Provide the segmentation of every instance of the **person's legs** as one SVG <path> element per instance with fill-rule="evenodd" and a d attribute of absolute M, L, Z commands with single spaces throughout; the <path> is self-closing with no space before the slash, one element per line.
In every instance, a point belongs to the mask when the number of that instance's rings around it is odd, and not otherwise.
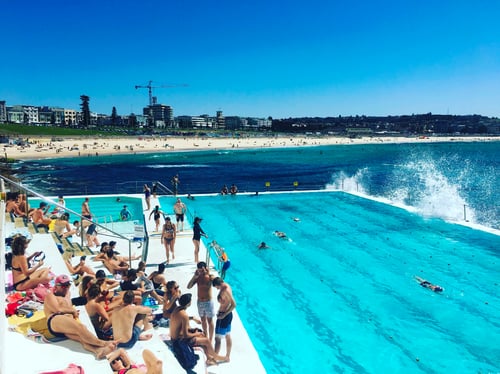
<path fill-rule="evenodd" d="M 198 261 L 198 257 L 200 242 L 198 240 L 194 240 L 193 238 L 194 250 L 194 254 L 195 262 L 196 264 L 200 261 Z"/>
<path fill-rule="evenodd" d="M 208 325 L 207 316 L 205 315 L 203 316 L 201 316 L 201 321 L 202 329 L 204 333 L 207 337 L 209 336 L 208 333 L 208 328 L 207 330 Z"/>
<path fill-rule="evenodd" d="M 169 250 L 170 245 L 167 238 L 163 238 L 163 244 L 165 247 L 165 252 L 167 256 L 167 264 L 170 263 L 170 248 Z"/>
<path fill-rule="evenodd" d="M 227 357 L 219 356 L 214 350 L 210 342 L 207 337 L 197 337 L 195 338 L 196 340 L 195 345 L 200 346 L 202 347 L 207 357 L 208 361 L 212 360 L 221 361 L 225 361 Z"/>
<path fill-rule="evenodd" d="M 225 335 L 226 343 L 226 361 L 229 362 L 230 360 L 230 355 L 232 347 L 232 339 L 230 334 L 229 333 Z"/>
<path fill-rule="evenodd" d="M 170 249 L 172 254 L 172 258 L 175 259 L 174 247 L 175 243 L 175 239 L 171 239 L 173 240 L 170 243 Z"/>
<path fill-rule="evenodd" d="M 116 343 L 114 342 L 104 341 L 99 339 L 95 336 L 83 325 L 68 315 L 56 315 L 51 318 L 50 325 L 51 329 L 55 332 L 63 334 L 70 339 L 81 343 L 85 349 L 95 354 L 98 359 L 102 358 L 116 348 Z"/>
<path fill-rule="evenodd" d="M 145 349 L 142 354 L 144 362 L 147 368 L 147 373 L 145 374 L 162 374 L 163 370 L 163 362 L 154 355 L 150 350 L 146 349 Z"/>

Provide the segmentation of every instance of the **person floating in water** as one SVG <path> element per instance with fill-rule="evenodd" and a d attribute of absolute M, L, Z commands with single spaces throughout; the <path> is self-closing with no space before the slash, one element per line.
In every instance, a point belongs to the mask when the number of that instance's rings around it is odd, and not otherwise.
<path fill-rule="evenodd" d="M 274 234 L 278 237 L 282 239 L 286 239 L 287 237 L 286 233 L 284 232 L 279 231 L 275 231 Z"/>
<path fill-rule="evenodd" d="M 259 251 L 260 250 L 265 249 L 270 249 L 270 248 L 265 242 L 261 242 L 258 246 Z"/>
<path fill-rule="evenodd" d="M 437 293 L 442 292 L 445 290 L 441 286 L 435 285 L 424 279 L 420 277 L 416 276 L 415 275 L 415 279 L 422 287 L 430 289 Z"/>

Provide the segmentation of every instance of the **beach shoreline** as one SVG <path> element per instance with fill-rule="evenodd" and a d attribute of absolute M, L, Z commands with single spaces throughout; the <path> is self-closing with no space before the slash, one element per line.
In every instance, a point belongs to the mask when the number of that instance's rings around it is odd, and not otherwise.
<path fill-rule="evenodd" d="M 62 158 L 85 157 L 120 154 L 159 153 L 204 150 L 213 150 L 302 147 L 307 146 L 380 144 L 424 143 L 447 142 L 483 142 L 500 141 L 500 137 L 496 136 L 414 136 L 410 137 L 398 136 L 367 136 L 354 138 L 335 136 L 310 136 L 302 135 L 280 135 L 259 137 L 255 136 L 241 137 L 199 137 L 159 136 L 103 137 L 59 137 L 56 142 L 49 136 L 32 137 L 28 138 L 29 143 L 25 145 L 3 144 L 3 151 L 5 159 L 23 160 L 35 160 L 43 158 Z"/>

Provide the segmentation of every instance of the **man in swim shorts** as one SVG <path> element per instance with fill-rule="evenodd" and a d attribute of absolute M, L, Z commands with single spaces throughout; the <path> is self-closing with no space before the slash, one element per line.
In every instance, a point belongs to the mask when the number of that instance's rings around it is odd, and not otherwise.
<path fill-rule="evenodd" d="M 116 342 L 105 341 L 99 339 L 93 334 L 81 323 L 77 319 L 79 315 L 79 311 L 74 308 L 66 295 L 71 285 L 70 278 L 66 275 L 59 275 L 55 280 L 55 285 L 52 291 L 47 294 L 44 300 L 44 312 L 47 317 L 47 325 L 49 332 L 55 336 L 67 338 L 81 343 L 85 349 L 95 354 L 97 359 L 101 359 L 116 349 Z"/>
<path fill-rule="evenodd" d="M 225 361 L 229 363 L 232 344 L 232 339 L 230 334 L 231 330 L 231 324 L 233 316 L 232 312 L 236 306 L 236 303 L 233 297 L 232 290 L 229 284 L 225 283 L 223 279 L 217 276 L 212 282 L 213 286 L 219 290 L 217 298 L 219 302 L 219 310 L 217 314 L 217 319 L 215 333 L 215 351 L 218 355 L 221 347 L 221 339 L 225 337 L 226 343 L 226 352 Z"/>
<path fill-rule="evenodd" d="M 113 310 L 111 317 L 114 338 L 118 343 L 118 348 L 132 348 L 138 340 L 151 340 L 152 334 L 140 334 L 144 331 L 147 331 L 151 329 L 150 316 L 152 312 L 151 308 L 140 305 L 133 305 L 134 293 L 131 289 L 125 292 L 123 299 L 123 303 Z"/>
<path fill-rule="evenodd" d="M 179 231 L 183 231 L 183 227 L 184 217 L 186 211 L 186 207 L 184 203 L 182 202 L 180 198 L 177 198 L 177 200 L 173 207 L 174 211 L 176 215 L 176 220 Z"/>
<path fill-rule="evenodd" d="M 215 277 L 210 274 L 205 262 L 199 262 L 197 265 L 197 269 L 186 287 L 190 289 L 196 284 L 198 291 L 198 300 L 197 302 L 198 312 L 202 322 L 202 327 L 203 331 L 211 343 L 214 335 L 214 328 L 213 317 L 215 316 L 214 305 L 212 298 L 212 281 Z"/>

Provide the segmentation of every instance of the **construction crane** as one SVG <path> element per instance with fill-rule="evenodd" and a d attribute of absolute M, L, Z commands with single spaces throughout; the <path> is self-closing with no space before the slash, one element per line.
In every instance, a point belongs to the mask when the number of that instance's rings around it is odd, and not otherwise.
<path fill-rule="evenodd" d="M 153 101 L 152 90 L 158 88 L 162 88 L 181 87 L 185 87 L 189 85 L 185 84 L 167 85 L 152 86 L 153 81 L 150 80 L 147 85 L 135 85 L 135 89 L 143 88 L 147 88 L 148 89 L 149 97 L 149 105 L 151 106 L 153 105 Z"/>

